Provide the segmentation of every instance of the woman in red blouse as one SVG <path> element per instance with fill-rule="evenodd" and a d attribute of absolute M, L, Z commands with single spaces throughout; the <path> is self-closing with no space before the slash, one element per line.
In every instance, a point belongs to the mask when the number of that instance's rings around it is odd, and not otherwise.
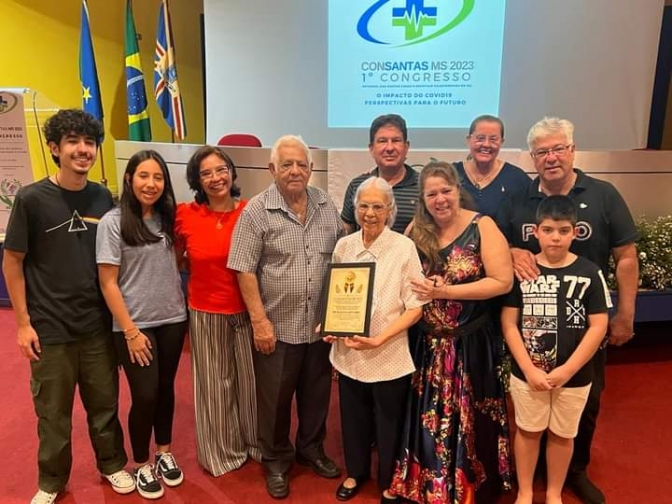
<path fill-rule="evenodd" d="M 247 201 L 239 200 L 240 190 L 235 184 L 237 176 L 235 165 L 229 156 L 220 148 L 206 145 L 195 152 L 187 164 L 187 181 L 195 196 L 195 202 L 178 205 L 176 220 L 176 235 L 189 271 L 188 292 L 192 370 L 194 384 L 198 461 L 212 476 L 219 476 L 241 466 L 249 456 L 259 461 L 261 456 L 257 443 L 257 430 L 255 384 L 252 360 L 252 330 L 250 320 L 238 286 L 236 273 L 226 267 L 234 226 Z"/>

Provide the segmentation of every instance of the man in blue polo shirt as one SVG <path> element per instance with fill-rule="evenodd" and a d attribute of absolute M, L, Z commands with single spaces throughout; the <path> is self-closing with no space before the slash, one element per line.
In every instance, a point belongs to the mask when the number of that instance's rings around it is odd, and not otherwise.
<path fill-rule="evenodd" d="M 539 175 L 526 190 L 519 192 L 508 199 L 498 212 L 496 220 L 511 246 L 515 274 L 521 280 L 534 280 L 539 273 L 533 256 L 541 250 L 532 232 L 538 203 L 548 195 L 560 194 L 570 196 L 578 210 L 578 235 L 572 245 L 571 252 L 595 262 L 607 277 L 610 256 L 614 258 L 618 288 L 618 307 L 609 324 L 609 343 L 621 346 L 633 337 L 634 313 L 638 282 L 638 265 L 635 241 L 638 234 L 628 207 L 618 191 L 610 183 L 591 177 L 574 167 L 575 147 L 573 140 L 574 125 L 569 121 L 552 118 L 545 118 L 532 126 L 528 135 L 528 146 L 537 171 Z M 566 484 L 585 504 L 600 504 L 605 502 L 604 495 L 587 476 L 586 470 L 590 460 L 590 450 L 600 406 L 600 397 L 604 386 L 606 353 L 603 349 L 594 356 L 595 379 L 581 420 Z"/>
<path fill-rule="evenodd" d="M 341 216 L 348 234 L 360 229 L 355 220 L 355 213 L 353 199 L 357 189 L 362 182 L 371 177 L 383 177 L 392 187 L 398 210 L 392 230 L 403 233 L 406 228 L 413 218 L 418 197 L 418 173 L 410 166 L 404 163 L 411 143 L 408 140 L 406 122 L 402 117 L 396 114 L 388 114 L 377 117 L 371 124 L 369 150 L 376 164 L 374 169 L 356 177 L 349 184 L 345 194 Z"/>

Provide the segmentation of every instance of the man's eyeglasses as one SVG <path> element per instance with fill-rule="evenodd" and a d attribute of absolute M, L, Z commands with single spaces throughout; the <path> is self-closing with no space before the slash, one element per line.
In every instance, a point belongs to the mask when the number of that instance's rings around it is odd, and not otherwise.
<path fill-rule="evenodd" d="M 204 170 L 199 172 L 199 176 L 201 180 L 208 180 L 212 179 L 215 175 L 219 177 L 230 174 L 231 168 L 227 165 L 221 165 L 214 168 L 214 170 Z"/>
<path fill-rule="evenodd" d="M 556 157 L 561 157 L 565 155 L 569 149 L 573 147 L 573 144 L 569 144 L 567 145 L 559 145 L 550 149 L 540 149 L 532 152 L 531 155 L 536 159 L 543 159 L 553 153 Z"/>
<path fill-rule="evenodd" d="M 374 204 L 362 203 L 357 203 L 357 210 L 362 213 L 365 213 L 371 210 L 376 214 L 380 214 L 386 210 L 390 206 L 388 205 L 376 203 Z"/>

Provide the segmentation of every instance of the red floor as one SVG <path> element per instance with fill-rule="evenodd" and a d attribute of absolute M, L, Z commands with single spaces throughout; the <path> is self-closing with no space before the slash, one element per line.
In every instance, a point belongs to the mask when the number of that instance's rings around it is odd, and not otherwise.
<path fill-rule="evenodd" d="M 672 470 L 672 437 L 668 427 L 672 413 L 672 340 L 668 332 L 672 325 L 658 324 L 637 329 L 639 342 L 611 352 L 607 374 L 608 390 L 604 393 L 601 418 L 594 446 L 591 476 L 604 489 L 609 504 L 672 503 L 672 484 L 668 473 Z M 0 309 L 0 380 L 4 383 L 2 407 L 0 414 L 0 437 L 2 441 L 3 467 L 0 483 L 0 504 L 27 503 L 36 490 L 36 423 L 29 391 L 29 366 L 16 349 L 14 316 L 11 310 Z M 261 466 L 251 461 L 238 471 L 219 478 L 211 478 L 199 468 L 195 458 L 194 421 L 189 356 L 185 351 L 178 376 L 175 434 L 173 451 L 185 472 L 185 484 L 175 489 L 168 489 L 160 502 L 181 503 L 263 503 L 276 502 L 266 494 Z M 58 499 L 58 504 L 140 503 L 146 501 L 137 494 L 118 496 L 100 480 L 95 470 L 82 410 L 78 403 L 73 426 L 74 465 L 69 490 Z M 284 502 L 291 504 L 315 504 L 336 502 L 334 492 L 340 480 L 323 480 L 305 468 L 296 466 L 291 474 L 291 495 Z M 337 401 L 333 399 L 328 428 L 327 452 L 342 465 Z M 356 504 L 369 504 L 380 502 L 375 483 L 368 483 L 352 502 Z M 128 394 L 122 377 L 122 424 L 128 411 Z M 498 504 L 513 504 L 514 495 L 503 496 Z M 539 487 L 536 502 L 543 503 L 543 489 Z M 578 503 L 568 492 L 564 503 Z"/>

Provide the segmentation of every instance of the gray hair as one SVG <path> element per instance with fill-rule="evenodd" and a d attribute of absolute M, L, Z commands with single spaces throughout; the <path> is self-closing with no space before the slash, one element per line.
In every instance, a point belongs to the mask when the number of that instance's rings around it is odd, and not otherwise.
<path fill-rule="evenodd" d="M 273 165 L 277 167 L 279 163 L 279 149 L 283 146 L 291 144 L 298 145 L 305 151 L 307 160 L 310 166 L 312 163 L 312 154 L 308 146 L 300 135 L 284 135 L 277 139 L 273 145 L 271 150 L 270 161 Z"/>
<path fill-rule="evenodd" d="M 554 135 L 560 134 L 564 136 L 569 144 L 573 143 L 574 124 L 568 120 L 555 117 L 545 117 L 533 125 L 530 129 L 527 137 L 527 141 L 530 152 L 533 148 L 533 146 L 539 139 Z"/>
<path fill-rule="evenodd" d="M 392 188 L 385 179 L 378 177 L 370 177 L 359 185 L 353 198 L 353 203 L 355 210 L 355 219 L 358 225 L 361 225 L 358 212 L 356 210 L 359 200 L 361 192 L 372 186 L 383 192 L 390 207 L 390 213 L 386 222 L 386 226 L 391 228 L 395 221 L 397 213 L 397 206 Z"/>

